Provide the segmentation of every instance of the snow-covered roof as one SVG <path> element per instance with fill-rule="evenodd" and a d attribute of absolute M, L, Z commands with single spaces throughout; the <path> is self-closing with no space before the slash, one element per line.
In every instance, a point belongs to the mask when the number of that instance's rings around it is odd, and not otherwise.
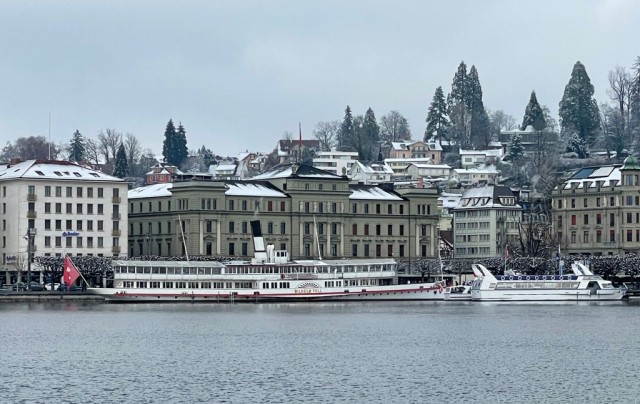
<path fill-rule="evenodd" d="M 462 196 L 455 210 L 472 209 L 503 208 L 516 209 L 521 209 L 520 205 L 518 205 L 514 194 L 510 188 L 502 186 L 488 186 L 484 187 L 479 187 L 466 190 Z"/>
<path fill-rule="evenodd" d="M 385 162 L 381 163 L 377 162 L 365 163 L 359 161 L 355 161 L 354 165 L 352 168 L 356 166 L 360 167 L 361 171 L 364 173 L 372 174 L 376 173 L 380 173 L 393 174 L 393 171 Z"/>
<path fill-rule="evenodd" d="M 96 181 L 123 182 L 122 179 L 72 163 L 64 161 L 46 160 L 28 160 L 12 165 L 4 165 L 0 167 L 0 180 L 23 178 L 50 180 L 71 180 L 76 181 L 87 180 Z"/>
<path fill-rule="evenodd" d="M 503 151 L 500 147 L 500 149 L 496 149 L 476 150 L 460 150 L 459 154 L 461 155 L 459 156 L 466 156 L 464 155 L 471 156 L 473 155 L 478 156 L 482 156 L 491 157 L 489 156 L 498 157 L 502 157 L 503 155 Z"/>
<path fill-rule="evenodd" d="M 349 197 L 350 200 L 376 200 L 401 201 L 404 199 L 397 194 L 390 192 L 386 191 L 378 187 L 374 186 L 367 186 L 355 185 L 350 187 L 351 193 Z"/>
<path fill-rule="evenodd" d="M 439 198 L 438 199 L 438 204 L 444 208 L 453 208 L 457 206 L 462 196 L 461 194 L 445 193 L 443 192 Z"/>
<path fill-rule="evenodd" d="M 416 168 L 425 169 L 451 169 L 451 166 L 450 166 L 446 164 L 434 164 L 414 163 L 409 164 L 412 165 L 416 167 Z"/>
<path fill-rule="evenodd" d="M 617 165 L 607 165 L 609 166 L 591 167 L 587 167 L 577 170 L 564 184 L 563 189 L 570 189 L 574 187 L 581 190 L 584 186 L 588 186 L 590 188 L 594 188 L 597 186 L 596 181 L 603 181 L 603 186 L 610 186 L 618 183 L 621 179 L 621 174 L 620 170 L 621 166 Z"/>
<path fill-rule="evenodd" d="M 485 167 L 469 168 L 467 169 L 457 168 L 452 171 L 457 174 L 499 174 L 499 172 L 495 166 L 487 166 L 489 167 Z"/>
<path fill-rule="evenodd" d="M 300 178 L 314 178 L 337 179 L 342 179 L 341 176 L 325 171 L 315 167 L 304 164 L 299 165 L 289 164 L 284 164 L 275 167 L 273 170 L 251 178 L 254 180 L 264 180 L 293 177 Z"/>
<path fill-rule="evenodd" d="M 226 184 L 227 190 L 224 195 L 231 196 L 246 196 L 269 197 L 279 197 L 284 198 L 288 197 L 286 194 L 271 186 L 267 183 L 255 183 L 231 182 Z"/>
<path fill-rule="evenodd" d="M 174 183 L 165 183 L 161 184 L 155 184 L 137 188 L 128 191 L 128 200 L 141 198 L 160 197 L 171 196 L 171 189 Z"/>
<path fill-rule="evenodd" d="M 424 157 L 422 158 L 387 158 L 384 160 L 386 164 L 393 163 L 405 163 L 408 165 L 415 162 L 418 163 L 424 163 L 428 162 L 432 160 L 430 157 Z"/>

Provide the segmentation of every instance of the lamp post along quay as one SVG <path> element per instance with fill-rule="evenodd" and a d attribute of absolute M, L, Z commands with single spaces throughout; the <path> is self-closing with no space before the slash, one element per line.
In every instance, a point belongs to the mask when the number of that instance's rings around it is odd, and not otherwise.
<path fill-rule="evenodd" d="M 26 288 L 29 292 L 31 289 L 31 266 L 33 259 L 32 253 L 33 247 L 33 240 L 36 233 L 36 228 L 28 228 L 27 235 L 27 244 L 28 242 L 27 251 L 27 283 Z"/>

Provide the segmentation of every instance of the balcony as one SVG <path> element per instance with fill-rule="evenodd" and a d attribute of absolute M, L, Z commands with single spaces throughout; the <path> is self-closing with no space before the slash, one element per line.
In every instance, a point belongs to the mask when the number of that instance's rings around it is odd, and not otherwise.
<path fill-rule="evenodd" d="M 121 236 L 121 230 L 119 229 L 113 229 L 111 233 L 113 237 L 117 237 Z"/>
<path fill-rule="evenodd" d="M 120 246 L 113 246 L 111 250 L 112 253 L 115 254 L 120 254 L 121 249 Z"/>
<path fill-rule="evenodd" d="M 117 204 L 121 203 L 121 198 L 119 196 L 115 196 L 113 197 L 112 198 L 112 203 Z"/>
<path fill-rule="evenodd" d="M 112 213 L 112 217 L 111 215 L 112 220 L 119 220 L 121 219 L 121 215 L 118 213 Z"/>
<path fill-rule="evenodd" d="M 30 211 L 27 211 L 27 218 L 30 219 L 35 219 L 37 216 L 37 212 L 32 210 L 28 210 Z"/>
<path fill-rule="evenodd" d="M 37 195 L 34 193 L 29 193 L 27 196 L 27 201 L 30 202 L 35 202 L 37 199 Z"/>

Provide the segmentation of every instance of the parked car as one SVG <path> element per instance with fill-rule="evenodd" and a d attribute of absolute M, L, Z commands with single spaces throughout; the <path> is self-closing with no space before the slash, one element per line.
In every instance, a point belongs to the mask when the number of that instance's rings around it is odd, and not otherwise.
<path fill-rule="evenodd" d="M 12 290 L 15 291 L 22 291 L 26 290 L 26 283 L 20 282 L 18 282 L 12 285 Z"/>
<path fill-rule="evenodd" d="M 60 284 L 57 290 L 60 291 L 68 291 L 72 292 L 78 291 L 82 290 L 74 285 L 69 286 L 64 283 L 63 283 L 61 284 Z"/>
<path fill-rule="evenodd" d="M 37 282 L 31 282 L 30 287 L 29 289 L 32 291 L 44 291 L 44 289 L 43 285 Z"/>

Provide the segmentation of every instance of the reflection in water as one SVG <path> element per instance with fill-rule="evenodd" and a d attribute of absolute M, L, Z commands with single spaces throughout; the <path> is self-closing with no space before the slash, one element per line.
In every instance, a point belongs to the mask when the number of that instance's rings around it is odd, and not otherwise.
<path fill-rule="evenodd" d="M 627 391 L 636 384 L 635 370 L 638 358 L 639 301 L 602 303 L 518 304 L 447 302 L 298 303 L 217 305 L 195 304 L 174 305 L 29 304 L 0 305 L 4 355 L 0 373 L 4 399 L 8 402 L 289 402 L 607 402 L 630 400 Z"/>

